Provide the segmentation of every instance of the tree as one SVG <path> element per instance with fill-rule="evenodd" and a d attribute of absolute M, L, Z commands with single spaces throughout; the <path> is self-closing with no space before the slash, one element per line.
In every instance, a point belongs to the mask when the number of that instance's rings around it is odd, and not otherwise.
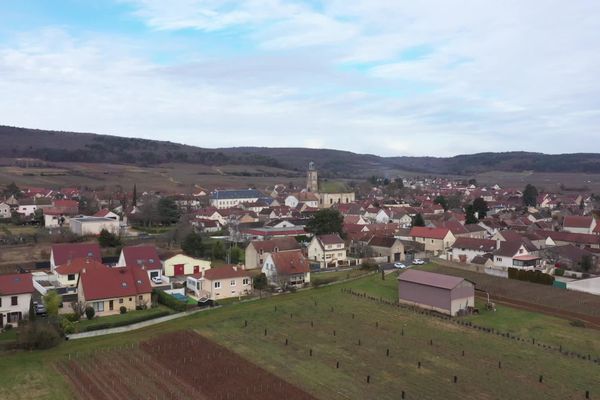
<path fill-rule="evenodd" d="M 16 182 L 11 182 L 11 183 L 7 185 L 3 193 L 5 197 L 9 198 L 7 197 L 13 196 L 18 199 L 19 198 L 23 195 L 20 189 L 15 183 Z"/>
<path fill-rule="evenodd" d="M 478 216 L 479 220 L 486 217 L 489 210 L 487 202 L 483 199 L 483 198 L 479 197 L 474 200 L 473 205 L 474 212 L 476 212 Z"/>
<path fill-rule="evenodd" d="M 158 201 L 157 208 L 158 213 L 160 217 L 162 223 L 169 225 L 178 222 L 180 217 L 180 213 L 176 203 L 172 198 L 163 197 Z"/>
<path fill-rule="evenodd" d="M 534 207 L 538 204 L 537 203 L 538 192 L 536 187 L 530 184 L 527 184 L 523 192 L 522 198 L 523 202 L 523 204 L 527 207 Z"/>
<path fill-rule="evenodd" d="M 580 264 L 581 268 L 584 272 L 589 272 L 592 268 L 593 265 L 592 258 L 590 255 L 586 255 L 582 256 Z"/>
<path fill-rule="evenodd" d="M 112 233 L 105 229 L 104 230 L 103 228 L 98 237 L 98 241 L 101 247 L 105 248 L 108 247 L 116 247 L 121 245 L 121 241 L 119 237 L 116 234 Z"/>
<path fill-rule="evenodd" d="M 30 321 L 34 321 L 36 318 L 35 308 L 33 303 L 33 299 L 30 299 L 29 311 L 28 316 L 28 320 Z"/>
<path fill-rule="evenodd" d="M 412 225 L 415 226 L 419 227 L 423 227 L 425 226 L 425 222 L 423 216 L 419 213 L 413 218 Z"/>
<path fill-rule="evenodd" d="M 343 217 L 339 211 L 335 209 L 330 208 L 320 210 L 316 213 L 313 216 L 306 226 L 308 231 L 316 235 L 329 234 L 336 233 L 342 236 L 343 232 Z"/>
<path fill-rule="evenodd" d="M 135 183 L 133 189 L 132 203 L 133 207 L 136 207 L 137 205 L 137 188 Z"/>
<path fill-rule="evenodd" d="M 477 180 L 473 178 L 472 178 L 468 180 L 468 184 L 471 185 L 477 186 Z"/>
<path fill-rule="evenodd" d="M 88 305 L 85 309 L 85 314 L 87 319 L 89 320 L 93 319 L 95 315 L 95 311 L 93 307 L 89 306 Z"/>
<path fill-rule="evenodd" d="M 86 309 L 86 303 L 82 301 L 74 301 L 71 303 L 71 307 L 78 321 L 85 313 Z"/>
<path fill-rule="evenodd" d="M 226 252 L 223 245 L 223 241 L 218 240 L 216 241 L 215 241 L 212 247 L 211 258 L 213 259 L 217 259 L 224 260 L 226 255 Z"/>
<path fill-rule="evenodd" d="M 475 224 L 479 222 L 476 216 L 475 215 L 475 211 L 473 205 L 468 205 L 465 210 L 466 214 L 465 224 Z"/>
<path fill-rule="evenodd" d="M 229 257 L 230 263 L 235 264 L 240 264 L 244 262 L 245 253 L 242 249 L 236 246 L 229 248 Z"/>
<path fill-rule="evenodd" d="M 202 237 L 199 233 L 192 232 L 186 236 L 181 245 L 181 248 L 186 255 L 197 258 L 200 258 L 204 256 L 205 247 L 202 241 Z"/>
<path fill-rule="evenodd" d="M 48 315 L 54 315 L 54 316 L 58 315 L 58 310 L 61 303 L 61 296 L 57 292 L 52 290 L 47 292 L 47 294 L 43 296 L 43 302 L 46 308 Z"/>
<path fill-rule="evenodd" d="M 253 280 L 253 287 L 254 289 L 259 291 L 259 296 L 262 297 L 262 291 L 268 288 L 268 280 L 265 274 L 261 273 L 260 275 L 256 276 Z"/>
<path fill-rule="evenodd" d="M 443 207 L 445 211 L 448 210 L 448 205 L 447 201 L 445 197 L 441 195 L 439 195 L 432 201 L 436 204 L 438 204 Z"/>

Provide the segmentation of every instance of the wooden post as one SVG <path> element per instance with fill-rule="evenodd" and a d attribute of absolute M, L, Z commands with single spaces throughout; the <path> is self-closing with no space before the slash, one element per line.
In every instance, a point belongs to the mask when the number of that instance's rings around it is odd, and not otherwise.
<path fill-rule="evenodd" d="M 539 383 L 543 383 L 543 375 L 540 375 L 539 378 Z"/>
<path fill-rule="evenodd" d="M 456 377 L 455 375 L 453 380 L 456 385 L 458 379 L 457 376 Z"/>
<path fill-rule="evenodd" d="M 366 382 L 369 383 L 370 383 L 370 375 L 367 375 Z"/>
<path fill-rule="evenodd" d="M 264 336 L 267 336 L 267 330 L 265 327 L 264 332 Z"/>
<path fill-rule="evenodd" d="M 310 357 L 312 357 L 313 353 L 313 351 L 314 350 L 310 349 L 309 352 Z"/>
<path fill-rule="evenodd" d="M 286 347 L 288 344 L 288 338 L 286 338 L 285 343 Z"/>
<path fill-rule="evenodd" d="M 339 366 L 340 364 L 338 360 L 336 363 L 336 369 L 339 369 Z"/>
<path fill-rule="evenodd" d="M 419 370 L 421 367 L 421 363 L 419 360 L 418 365 Z"/>
<path fill-rule="evenodd" d="M 386 351 L 386 355 L 388 358 L 390 353 L 389 349 L 389 347 Z"/>

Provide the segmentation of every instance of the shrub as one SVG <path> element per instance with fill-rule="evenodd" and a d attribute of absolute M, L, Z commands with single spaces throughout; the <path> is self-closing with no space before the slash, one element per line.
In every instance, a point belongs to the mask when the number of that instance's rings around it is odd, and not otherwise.
<path fill-rule="evenodd" d="M 170 312 L 166 310 L 164 310 L 151 314 L 141 315 L 134 318 L 112 322 L 100 323 L 88 326 L 83 329 L 84 332 L 94 331 L 98 330 L 114 328 L 133 324 L 165 316 L 170 314 Z"/>
<path fill-rule="evenodd" d="M 572 320 L 571 322 L 570 320 L 570 325 L 574 327 L 576 327 L 585 328 L 586 326 L 584 322 L 580 320 Z"/>
<path fill-rule="evenodd" d="M 61 328 L 64 334 L 70 334 L 75 333 L 75 326 L 74 322 L 65 317 L 64 317 L 60 319 Z"/>
<path fill-rule="evenodd" d="M 85 312 L 86 318 L 89 320 L 93 319 L 95 315 L 95 311 L 93 307 L 89 306 L 87 308 L 86 306 Z"/>
<path fill-rule="evenodd" d="M 13 329 L 13 325 L 9 323 L 5 325 L 4 328 L 5 331 L 9 331 Z"/>
<path fill-rule="evenodd" d="M 548 274 L 543 273 L 540 271 L 522 270 L 515 268 L 508 268 L 508 275 L 509 279 L 514 279 L 518 280 L 525 281 L 547 285 L 552 285 L 554 282 L 554 277 Z"/>
<path fill-rule="evenodd" d="M 554 275 L 557 276 L 564 276 L 564 272 L 565 272 L 563 269 L 557 268 L 554 271 Z"/>
<path fill-rule="evenodd" d="M 372 271 L 376 271 L 379 269 L 379 265 L 375 262 L 372 260 L 366 260 L 361 264 L 360 269 L 365 270 Z"/>
<path fill-rule="evenodd" d="M 187 310 L 187 304 L 180 301 L 168 294 L 163 291 L 154 289 L 153 292 L 156 296 L 159 304 L 162 304 L 170 308 L 175 311 L 181 312 Z"/>
<path fill-rule="evenodd" d="M 76 313 L 66 313 L 68 314 L 63 314 L 62 317 L 71 322 L 76 322 L 80 320 L 80 315 Z"/>
<path fill-rule="evenodd" d="M 47 320 L 37 320 L 26 324 L 19 328 L 18 343 L 20 347 L 27 350 L 40 349 L 47 349 L 58 345 L 62 339 L 59 328 L 49 321 Z"/>
<path fill-rule="evenodd" d="M 121 306 L 120 309 L 120 314 L 126 314 L 127 312 L 127 308 L 125 306 Z"/>

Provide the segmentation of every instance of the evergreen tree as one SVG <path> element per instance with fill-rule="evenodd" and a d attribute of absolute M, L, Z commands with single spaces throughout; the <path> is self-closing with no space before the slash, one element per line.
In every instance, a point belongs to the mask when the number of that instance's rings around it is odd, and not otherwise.
<path fill-rule="evenodd" d="M 323 209 L 314 214 L 312 218 L 307 225 L 307 230 L 317 235 L 336 233 L 342 236 L 343 232 L 343 217 L 339 211 L 335 209 L 330 208 L 328 209 Z"/>
<path fill-rule="evenodd" d="M 135 183 L 133 189 L 133 194 L 132 203 L 133 207 L 136 207 L 137 205 L 137 188 Z"/>
<path fill-rule="evenodd" d="M 181 245 L 181 248 L 186 255 L 193 257 L 199 258 L 204 256 L 204 245 L 202 242 L 202 238 L 200 234 L 193 232 L 186 236 Z"/>
<path fill-rule="evenodd" d="M 419 227 L 423 227 L 425 226 L 425 222 L 423 217 L 419 212 L 413 219 L 412 225 L 415 226 Z"/>
<path fill-rule="evenodd" d="M 436 197 L 433 202 L 436 204 L 438 204 L 443 207 L 445 211 L 448 210 L 448 203 L 445 197 L 441 195 L 440 195 Z"/>
<path fill-rule="evenodd" d="M 481 219 L 486 217 L 489 210 L 487 202 L 483 199 L 483 198 L 479 197 L 474 200 L 473 205 L 474 212 L 477 212 L 478 218 Z"/>
<path fill-rule="evenodd" d="M 530 184 L 527 184 L 523 192 L 523 197 L 522 195 L 523 203 L 526 207 L 534 207 L 538 204 L 537 203 L 538 192 L 536 187 Z"/>
<path fill-rule="evenodd" d="M 473 205 L 468 205 L 466 208 L 466 215 L 465 224 L 475 224 L 479 222 L 476 216 L 475 215 L 475 209 L 474 209 Z"/>

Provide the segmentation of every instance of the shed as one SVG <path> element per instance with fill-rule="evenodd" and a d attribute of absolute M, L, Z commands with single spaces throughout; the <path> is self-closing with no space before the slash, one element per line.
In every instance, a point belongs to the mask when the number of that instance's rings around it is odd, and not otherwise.
<path fill-rule="evenodd" d="M 475 287 L 474 283 L 460 277 L 452 276 L 412 269 L 410 269 L 399 275 L 398 280 L 399 302 L 434 310 L 441 313 L 454 316 L 468 307 L 474 307 L 474 291 Z"/>

